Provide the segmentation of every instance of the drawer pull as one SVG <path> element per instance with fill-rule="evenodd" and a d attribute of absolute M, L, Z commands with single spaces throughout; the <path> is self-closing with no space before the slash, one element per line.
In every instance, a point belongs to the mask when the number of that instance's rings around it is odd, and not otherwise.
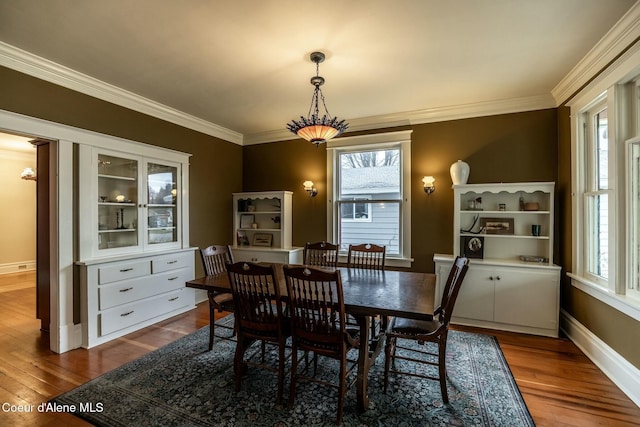
<path fill-rule="evenodd" d="M 119 292 L 127 292 L 133 289 L 133 287 L 128 287 L 130 288 L 120 289 Z"/>
<path fill-rule="evenodd" d="M 123 269 L 118 270 L 121 272 L 126 272 L 131 271 L 134 269 L 132 268 L 127 268 Z"/>
<path fill-rule="evenodd" d="M 119 316 L 124 317 L 125 317 L 135 312 L 134 311 L 133 309 L 132 311 L 126 312 L 128 313 L 123 313 Z"/>
<path fill-rule="evenodd" d="M 172 281 L 178 279 L 178 276 L 173 277 L 167 279 L 170 281 Z"/>
<path fill-rule="evenodd" d="M 174 261 L 168 261 L 167 264 L 174 264 L 178 262 L 177 260 L 172 260 Z"/>
<path fill-rule="evenodd" d="M 179 299 L 179 297 L 175 297 L 168 300 L 169 301 L 174 301 Z"/>

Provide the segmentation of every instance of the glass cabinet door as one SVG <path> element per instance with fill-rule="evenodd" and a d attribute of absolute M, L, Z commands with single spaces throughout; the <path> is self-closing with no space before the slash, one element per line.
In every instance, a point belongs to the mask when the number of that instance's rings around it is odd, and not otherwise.
<path fill-rule="evenodd" d="M 153 245 L 166 244 L 178 241 L 178 191 L 178 167 L 150 162 L 146 162 L 146 169 L 147 191 L 147 245 Z"/>
<path fill-rule="evenodd" d="M 137 160 L 108 155 L 98 154 L 98 250 L 138 246 L 138 170 L 139 166 Z"/>

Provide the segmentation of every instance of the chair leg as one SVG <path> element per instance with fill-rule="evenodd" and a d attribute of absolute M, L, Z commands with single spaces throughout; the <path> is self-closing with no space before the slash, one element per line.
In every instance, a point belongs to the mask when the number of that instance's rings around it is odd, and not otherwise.
<path fill-rule="evenodd" d="M 243 360 L 244 356 L 245 348 L 248 347 L 246 338 L 242 337 L 237 340 L 234 361 L 235 385 L 235 391 L 239 392 L 241 388 L 242 377 L 244 369 L 243 368 Z"/>
<path fill-rule="evenodd" d="M 210 327 L 209 342 L 209 346 L 208 348 L 210 352 L 213 348 L 214 337 L 215 321 L 215 311 L 211 304 L 209 304 Z"/>
<path fill-rule="evenodd" d="M 446 335 L 438 342 L 439 350 L 439 356 L 438 354 L 439 362 L 439 379 L 442 397 L 445 404 L 449 403 L 447 388 L 446 355 Z"/>
<path fill-rule="evenodd" d="M 282 404 L 283 398 L 284 377 L 285 365 L 285 344 L 284 340 L 280 340 L 282 341 L 278 343 L 279 349 L 278 383 L 277 400 L 277 404 Z"/>
<path fill-rule="evenodd" d="M 339 389 L 338 395 L 337 416 L 336 424 L 339 425 L 342 423 L 343 408 L 344 404 L 344 399 L 346 384 L 346 369 L 347 367 L 346 354 L 343 355 L 340 368 Z"/>
<path fill-rule="evenodd" d="M 292 348 L 291 371 L 290 388 L 289 393 L 289 407 L 293 407 L 295 399 L 295 395 L 298 363 L 297 350 L 297 346 L 294 344 L 292 344 Z"/>

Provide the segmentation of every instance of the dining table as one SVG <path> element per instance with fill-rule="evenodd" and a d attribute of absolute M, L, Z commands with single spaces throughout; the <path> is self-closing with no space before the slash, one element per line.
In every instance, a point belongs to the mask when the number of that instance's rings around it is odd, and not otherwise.
<path fill-rule="evenodd" d="M 422 320 L 433 320 L 434 300 L 436 278 L 435 274 L 429 273 L 392 270 L 372 270 L 356 268 L 338 267 L 334 268 L 320 267 L 324 270 L 340 270 L 346 312 L 356 320 L 359 326 L 360 342 L 356 383 L 357 406 L 359 411 L 364 412 L 369 408 L 368 385 L 369 369 L 375 362 L 384 345 L 384 330 L 370 338 L 371 319 L 375 316 L 401 317 Z M 222 274 L 200 277 L 186 282 L 186 287 L 217 292 L 230 292 L 230 288 L 228 274 Z M 286 302 L 287 292 L 282 264 L 274 264 L 281 295 Z"/>

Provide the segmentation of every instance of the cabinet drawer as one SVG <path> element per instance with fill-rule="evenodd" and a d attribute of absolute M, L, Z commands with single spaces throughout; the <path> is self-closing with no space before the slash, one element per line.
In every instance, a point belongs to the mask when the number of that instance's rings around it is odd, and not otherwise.
<path fill-rule="evenodd" d="M 277 263 L 302 264 L 302 255 L 303 251 L 301 249 L 288 251 L 284 250 L 277 251 L 277 250 L 270 251 L 266 250 L 265 251 L 255 250 L 233 249 L 234 258 L 236 262 L 241 261 L 254 262 Z"/>
<path fill-rule="evenodd" d="M 151 271 L 150 263 L 149 260 L 140 260 L 138 261 L 134 261 L 119 263 L 98 268 L 98 284 L 104 284 L 139 277 L 149 275 Z"/>
<path fill-rule="evenodd" d="M 181 289 L 147 299 L 124 305 L 102 312 L 99 316 L 99 323 L 100 335 L 103 336 L 164 314 L 186 306 L 188 303 L 184 293 L 185 289 Z"/>
<path fill-rule="evenodd" d="M 166 255 L 155 257 L 151 260 L 152 267 L 151 267 L 154 274 L 167 271 L 174 270 L 190 266 L 193 260 L 193 252 L 188 252 L 186 253 L 179 253 Z"/>
<path fill-rule="evenodd" d="M 99 303 L 99 309 L 103 310 L 120 305 L 181 288 L 185 286 L 185 282 L 190 279 L 190 269 L 185 268 L 179 270 L 171 271 L 151 276 L 124 281 L 103 286 L 98 289 Z"/>

